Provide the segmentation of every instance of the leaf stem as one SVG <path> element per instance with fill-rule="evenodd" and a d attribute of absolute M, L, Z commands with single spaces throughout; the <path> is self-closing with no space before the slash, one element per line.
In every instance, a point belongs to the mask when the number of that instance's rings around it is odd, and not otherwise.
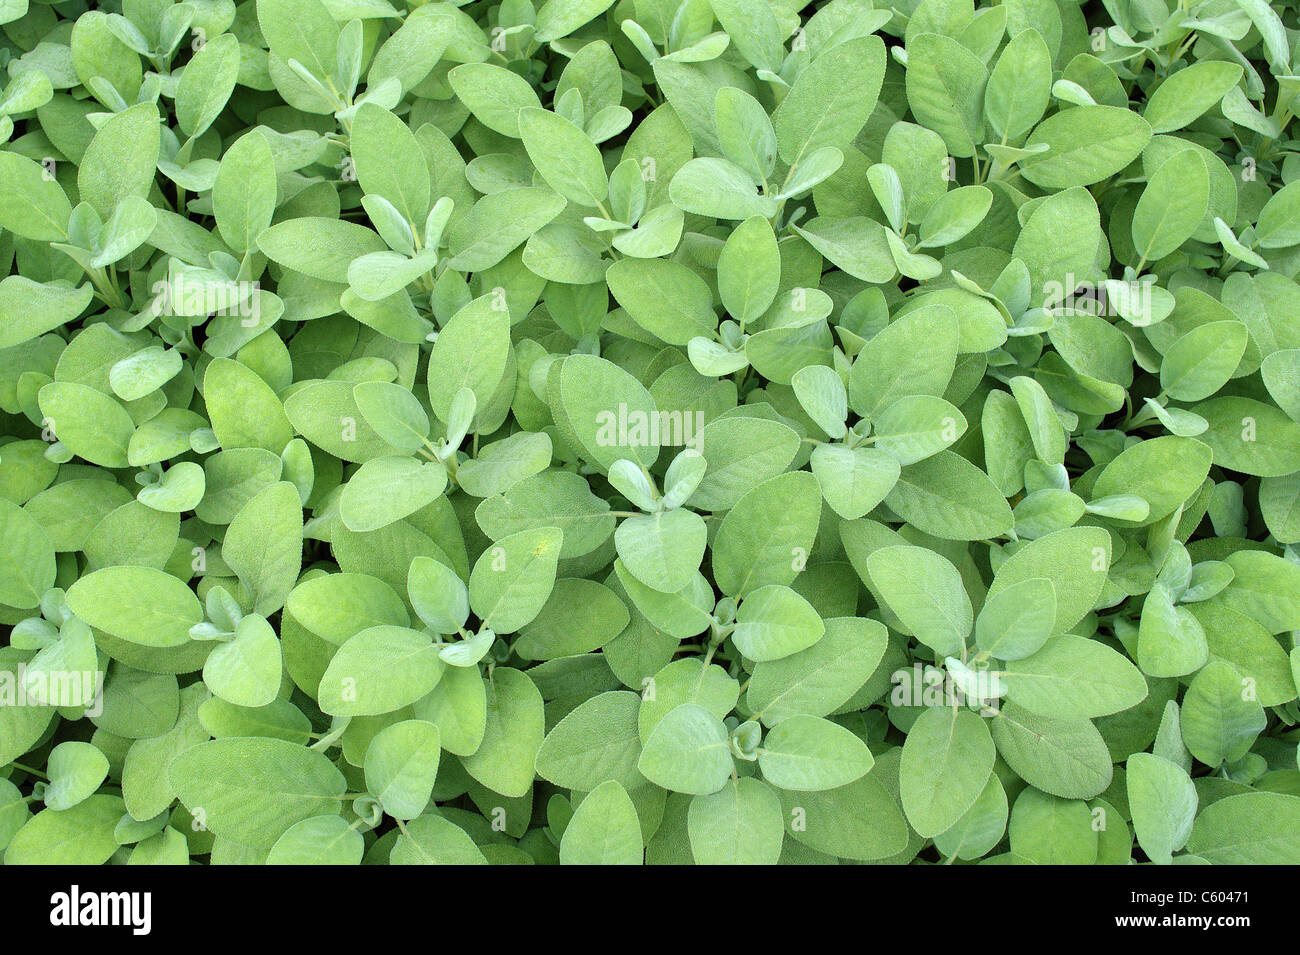
<path fill-rule="evenodd" d="M 32 767 L 20 762 L 14 761 L 8 765 L 30 775 L 36 776 L 42 779 L 48 780 L 49 778 L 46 773 L 39 769 Z"/>

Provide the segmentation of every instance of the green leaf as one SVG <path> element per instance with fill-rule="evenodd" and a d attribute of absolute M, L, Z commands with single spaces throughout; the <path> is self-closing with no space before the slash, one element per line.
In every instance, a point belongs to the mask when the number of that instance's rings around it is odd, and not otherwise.
<path fill-rule="evenodd" d="M 204 682 L 217 697 L 238 706 L 254 708 L 270 705 L 277 697 L 282 679 L 282 651 L 277 635 L 265 618 L 254 614 L 240 620 L 236 626 L 234 640 L 215 647 L 206 659 L 203 669 Z"/>
<path fill-rule="evenodd" d="M 501 67 L 486 63 L 465 63 L 448 72 L 447 79 L 457 96 L 482 124 L 493 131 L 512 138 L 520 137 L 519 112 L 527 108 L 540 108 L 541 103 L 532 87 L 519 75 Z"/>
<path fill-rule="evenodd" d="M 726 729 L 719 718 L 697 703 L 683 703 L 673 709 L 657 723 L 647 739 L 638 761 L 638 769 L 650 781 L 669 790 L 698 795 L 709 795 L 722 789 L 731 773 L 733 765 Z"/>
<path fill-rule="evenodd" d="M 530 186 L 485 196 L 476 202 L 468 214 L 452 223 L 448 231 L 448 250 L 451 255 L 447 262 L 452 269 L 471 272 L 482 272 L 497 264 L 532 235 L 557 217 L 566 205 L 566 199 L 547 188 Z"/>
<path fill-rule="evenodd" d="M 1070 295 L 1076 288 L 1070 284 L 1091 270 L 1101 236 L 1100 212 L 1091 193 L 1082 187 L 1071 187 L 1051 196 L 1032 208 L 1013 247 L 1013 255 L 1024 262 L 1030 278 L 1029 302 L 1049 306 Z"/>
<path fill-rule="evenodd" d="M 373 103 L 365 103 L 358 109 L 351 129 L 350 144 L 356 178 L 366 195 L 382 197 L 404 216 L 412 229 L 423 227 L 430 205 L 430 179 L 429 172 L 415 136 L 404 122 L 392 113 Z"/>
<path fill-rule="evenodd" d="M 846 217 L 817 217 L 807 222 L 805 226 L 794 225 L 793 229 L 829 261 L 853 277 L 872 284 L 891 281 L 898 272 L 890 248 L 885 228 L 874 220 L 861 216 Z"/>
<path fill-rule="evenodd" d="M 69 741 L 59 744 L 50 753 L 47 765 L 49 780 L 44 797 L 45 805 L 49 809 L 61 812 L 69 810 L 90 798 L 104 781 L 109 773 L 109 761 L 100 750 L 90 743 Z"/>
<path fill-rule="evenodd" d="M 284 60 L 294 59 L 300 62 L 316 76 L 322 78 L 330 76 L 335 63 L 339 29 L 332 16 L 321 16 L 329 11 L 319 0 L 259 0 L 256 11 L 258 23 L 270 49 Z"/>
<path fill-rule="evenodd" d="M 375 735 L 365 751 L 364 768 L 367 789 L 383 804 L 385 812 L 397 819 L 410 820 L 420 816 L 430 800 L 438 769 L 441 750 L 439 730 L 435 725 L 421 720 L 406 720 L 387 726 Z"/>
<path fill-rule="evenodd" d="M 834 439 L 843 439 L 847 430 L 845 424 L 848 413 L 846 388 L 842 379 L 833 369 L 822 365 L 809 365 L 797 371 L 792 378 L 791 384 L 802 408 L 818 425 L 824 432 Z"/>
<path fill-rule="evenodd" d="M 1106 576 L 1111 564 L 1111 539 L 1106 531 L 1094 527 L 1077 527 L 1057 531 L 1025 544 L 1000 566 L 989 589 L 989 599 L 1024 579 L 1043 577 L 1051 581 L 1055 590 L 1057 611 L 1053 632 L 1062 632 L 1075 626 L 1093 608 L 1106 582 Z"/>
<path fill-rule="evenodd" d="M 767 5 L 746 4 L 738 0 L 712 0 L 711 5 L 723 29 L 742 56 L 757 69 L 778 72 L 784 57 L 782 46 L 784 32 L 777 19 L 775 12 Z"/>
<path fill-rule="evenodd" d="M 885 47 L 878 36 L 861 36 L 827 49 L 800 72 L 793 86 L 774 114 L 773 121 L 781 159 L 793 167 L 823 146 L 847 147 L 866 122 L 877 102 L 885 72 Z"/>
<path fill-rule="evenodd" d="M 317 694 L 322 710 L 333 716 L 366 716 L 390 713 L 419 700 L 431 691 L 442 677 L 445 666 L 438 657 L 438 649 L 427 634 L 394 625 L 380 625 L 368 628 L 347 639 L 333 656 L 320 679 Z"/>
<path fill-rule="evenodd" d="M 119 848 L 114 835 L 115 825 L 122 816 L 122 799 L 109 795 L 97 795 L 90 797 L 68 810 L 45 809 L 33 816 L 14 834 L 7 847 L 4 858 L 6 865 L 62 865 L 95 866 L 104 864 Z"/>
<path fill-rule="evenodd" d="M 847 520 L 854 520 L 868 513 L 881 503 L 894 487 L 900 474 L 900 466 L 897 457 L 884 450 L 873 448 L 848 448 L 844 446 L 828 444 L 819 446 L 813 450 L 811 457 L 812 473 L 817 476 L 827 503 L 835 513 Z"/>
<path fill-rule="evenodd" d="M 657 259 L 625 258 L 613 264 L 604 274 L 614 297 L 633 321 L 656 337 L 669 344 L 684 345 L 697 336 L 712 336 L 718 323 L 712 305 L 712 296 L 706 283 L 694 272 L 679 263 Z"/>
<path fill-rule="evenodd" d="M 408 593 L 411 604 L 422 621 L 438 633 L 455 633 L 464 627 L 469 613 L 468 592 L 465 584 L 452 569 L 431 557 L 417 556 L 408 567 Z"/>
<path fill-rule="evenodd" d="M 1180 720 L 1185 744 L 1195 758 L 1213 768 L 1241 758 L 1248 750 L 1267 722 L 1263 708 L 1249 690 L 1249 683 L 1229 664 L 1219 661 L 1211 661 L 1198 672 L 1188 688 L 1181 706 Z"/>
<path fill-rule="evenodd" d="M 936 848 L 946 856 L 969 860 L 977 859 L 994 849 L 1004 836 L 1008 819 L 1008 808 L 1006 792 L 996 773 L 992 773 L 980 794 L 971 806 L 952 827 L 934 837 Z"/>
<path fill-rule="evenodd" d="M 41 388 L 38 397 L 40 411 L 52 433 L 76 455 L 91 463 L 107 468 L 124 468 L 128 466 L 127 447 L 135 431 L 135 425 L 126 409 L 110 396 L 86 385 L 69 381 L 55 381 Z"/>
<path fill-rule="evenodd" d="M 152 346 L 116 362 L 109 371 L 110 386 L 119 399 L 129 402 L 145 397 L 164 385 L 178 374 L 184 366 L 182 357 L 177 350 Z"/>
<path fill-rule="evenodd" d="M 900 790 L 903 808 L 912 827 L 920 834 L 930 837 L 946 831 L 958 822 L 981 795 L 993 770 L 995 750 L 987 723 L 974 713 L 952 707 L 926 708 L 907 735 L 900 765 Z"/>
<path fill-rule="evenodd" d="M 548 185 L 565 198 L 580 205 L 591 207 L 601 206 L 608 194 L 608 181 L 598 149 L 584 132 L 567 119 L 551 111 L 528 107 L 520 110 L 517 121 L 520 136 L 530 159 Z"/>
<path fill-rule="evenodd" d="M 67 238 L 68 221 L 71 215 L 72 207 L 63 189 L 53 177 L 48 177 L 42 165 L 26 157 L 10 151 L 0 152 L 0 226 L 21 236 L 38 241 L 61 241 Z"/>
<path fill-rule="evenodd" d="M 1221 603 L 1228 608 L 1252 618 L 1273 635 L 1294 628 L 1291 623 L 1300 618 L 1300 601 L 1295 600 L 1296 585 L 1300 578 L 1295 565 L 1289 560 L 1264 551 L 1244 550 L 1228 555 L 1226 562 L 1234 572 L 1232 584 L 1225 590 L 1220 598 Z"/>
<path fill-rule="evenodd" d="M 1144 260 L 1153 261 L 1163 258 L 1177 249 L 1198 229 L 1207 212 L 1210 194 L 1209 176 L 1203 158 L 1194 150 L 1184 150 L 1167 159 L 1152 175 L 1133 212 L 1132 233 L 1133 243 Z"/>
<path fill-rule="evenodd" d="M 1193 673 L 1206 663 L 1208 657 L 1208 650 L 1203 627 L 1188 609 L 1174 606 L 1172 597 L 1164 586 L 1156 585 L 1148 594 L 1143 604 L 1135 657 L 1144 672 L 1155 677 L 1180 676 Z"/>
<path fill-rule="evenodd" d="M 893 402 L 876 417 L 874 423 L 875 449 L 886 452 L 897 460 L 901 466 L 910 465 L 933 455 L 954 443 L 966 430 L 966 419 L 958 409 L 945 400 L 929 395 L 907 395 Z"/>
<path fill-rule="evenodd" d="M 814 791 L 838 788 L 859 778 L 872 768 L 874 760 L 866 744 L 849 730 L 835 723 L 809 715 L 792 715 L 780 721 L 768 731 L 759 750 L 758 762 L 766 780 L 780 789 L 798 791 Z"/>
<path fill-rule="evenodd" d="M 728 512 L 720 524 L 712 549 L 712 568 L 715 581 L 724 594 L 739 598 L 765 584 L 792 584 L 799 571 L 801 556 L 805 558 L 812 549 L 817 533 L 820 505 L 817 481 L 804 472 L 794 471 L 769 479 L 745 493 Z"/>
<path fill-rule="evenodd" d="M 1242 75 L 1242 69 L 1238 64 L 1219 61 L 1203 61 L 1173 72 L 1150 94 L 1142 114 L 1155 133 L 1166 133 L 1184 127 L 1218 104 L 1229 90 L 1236 86 Z"/>
<path fill-rule="evenodd" d="M 1022 779 L 1043 792 L 1069 799 L 1088 799 L 1104 791 L 1111 782 L 1113 767 L 1104 741 L 1094 725 L 1089 720 L 1063 720 L 1036 715 L 1013 704 L 1001 707 L 989 726 L 999 754 Z"/>
<path fill-rule="evenodd" d="M 1088 719 L 1126 710 L 1140 703 L 1147 696 L 1147 684 L 1138 669 L 1122 654 L 1097 641 L 1071 634 L 1063 634 L 1048 641 L 1041 649 L 1006 666 L 999 675 L 1006 688 L 1008 699 L 1029 711 L 1062 719 Z"/>
<path fill-rule="evenodd" d="M 238 39 L 233 34 L 223 34 L 202 45 L 186 66 L 176 89 L 176 112 L 178 125 L 187 136 L 194 138 L 205 132 L 223 111 L 234 89 L 240 70 L 241 51 Z"/>
<path fill-rule="evenodd" d="M 168 766 L 167 775 L 180 801 L 216 835 L 249 848 L 270 847 L 295 823 L 336 809 L 347 787 L 343 776 L 325 755 L 282 740 L 267 738 L 235 738 L 202 743 L 179 754 Z"/>
<path fill-rule="evenodd" d="M 840 788 L 811 793 L 779 793 L 786 822 L 787 834 L 794 840 L 820 852 L 842 858 L 867 861 L 885 859 L 903 851 L 908 846 L 909 834 L 907 822 L 896 798 L 872 772 Z"/>
<path fill-rule="evenodd" d="M 364 840 L 360 833 L 339 815 L 321 815 L 299 821 L 286 830 L 276 841 L 267 854 L 266 865 L 360 865 L 364 852 Z"/>
<path fill-rule="evenodd" d="M 637 768 L 641 745 L 638 723 L 639 698 L 635 694 L 621 690 L 607 692 L 591 697 L 570 712 L 550 730 L 537 753 L 536 770 L 539 776 L 561 787 L 583 792 L 591 792 L 607 781 L 615 781 L 624 789 L 633 789 L 645 782 Z"/>
<path fill-rule="evenodd" d="M 394 865 L 477 865 L 486 864 L 487 860 L 468 834 L 449 820 L 437 815 L 427 814 L 410 821 L 390 852 L 390 862 Z"/>
<path fill-rule="evenodd" d="M 973 609 L 957 569 L 941 555 L 922 547 L 898 546 L 878 549 L 867 559 L 867 567 L 873 583 L 889 608 L 917 638 L 941 656 L 959 655 L 973 624 Z"/>
<path fill-rule="evenodd" d="M 302 560 L 303 520 L 299 493 L 292 483 L 281 481 L 267 487 L 246 503 L 227 529 L 222 548 L 222 557 L 253 595 L 255 612 L 267 616 L 282 608 L 298 577 Z"/>
<path fill-rule="evenodd" d="M 983 62 L 953 38 L 933 33 L 921 33 L 909 39 L 906 78 L 907 100 L 913 114 L 925 125 L 941 135 L 953 156 L 962 157 L 972 156 L 983 133 L 983 101 L 989 74 Z"/>
<path fill-rule="evenodd" d="M 699 158 L 691 160 L 681 167 L 673 177 L 670 187 L 670 194 L 673 204 L 685 212 L 722 219 L 741 220 L 753 217 L 769 218 L 776 213 L 776 200 L 758 193 L 757 184 L 744 169 L 727 160 L 716 158 Z"/>
<path fill-rule="evenodd" d="M 696 865 L 775 865 L 780 858 L 784 833 L 780 800 L 770 787 L 753 778 L 732 779 L 717 793 L 693 796 L 686 819 L 691 852 Z"/>
<path fill-rule="evenodd" d="M 565 829 L 559 848 L 560 863 L 566 865 L 640 865 L 643 861 L 644 847 L 640 824 L 635 806 L 625 790 L 617 781 L 609 780 L 592 790 L 579 804 Z"/>
<path fill-rule="evenodd" d="M 258 248 L 272 261 L 283 267 L 326 282 L 347 283 L 349 263 L 361 256 L 386 250 L 386 246 L 380 236 L 364 226 L 347 221 L 315 216 L 305 216 L 279 222 L 259 233 L 256 239 Z"/>
<path fill-rule="evenodd" d="M 682 703 L 698 703 L 720 719 L 726 716 L 736 705 L 740 692 L 740 684 L 715 663 L 704 668 L 700 659 L 683 658 L 664 666 L 646 683 L 638 717 L 638 726 L 641 739 L 645 741 L 659 721 Z"/>
<path fill-rule="evenodd" d="M 1173 398 L 1180 401 L 1199 401 L 1217 392 L 1233 375 L 1246 349 L 1249 337 L 1246 328 L 1241 323 L 1230 321 L 1206 323 L 1190 330 L 1175 341 L 1161 361 L 1160 378 L 1162 388 Z"/>
<path fill-rule="evenodd" d="M 322 639 L 337 646 L 363 630 L 383 624 L 405 626 L 411 621 L 406 607 L 392 587 L 378 578 L 358 573 L 342 573 L 309 577 L 296 586 L 287 599 L 285 608 L 297 622 Z M 412 603 L 419 607 L 417 596 L 412 592 Z"/>
<path fill-rule="evenodd" d="M 431 692 L 414 705 L 415 715 L 439 727 L 441 747 L 451 753 L 463 757 L 472 755 L 479 747 L 486 731 L 487 709 L 485 686 L 477 667 L 465 668 L 452 666 L 446 669 L 442 678 Z"/>
<path fill-rule="evenodd" d="M 1236 259 L 1255 268 L 1265 270 L 1269 268 L 1267 260 L 1250 249 L 1240 240 L 1229 225 L 1220 217 L 1216 216 L 1213 221 L 1214 231 L 1229 260 Z"/>
<path fill-rule="evenodd" d="M 732 639 L 743 655 L 757 663 L 779 659 L 806 649 L 820 640 L 825 631 L 825 625 L 811 604 L 790 587 L 773 584 L 754 589 L 741 603 Z"/>
<path fill-rule="evenodd" d="M 80 578 L 68 589 L 66 597 L 69 608 L 85 623 L 119 638 L 141 646 L 162 648 L 182 646 L 190 642 L 190 628 L 204 618 L 198 597 L 184 582 L 160 570 L 142 566 L 111 566 L 97 570 Z"/>
<path fill-rule="evenodd" d="M 97 130 L 87 147 L 78 170 L 77 185 L 81 200 L 90 204 L 103 220 L 107 220 L 121 201 L 131 196 L 146 198 L 155 178 L 160 147 L 159 109 L 153 102 L 142 102 L 114 115 Z"/>
<path fill-rule="evenodd" d="M 1126 781 L 1128 798 L 1135 834 L 1140 845 L 1153 862 L 1168 864 L 1172 861 L 1172 853 L 1183 848 L 1192 832 L 1198 801 L 1196 789 L 1187 773 L 1179 766 L 1158 756 L 1135 752 L 1126 762 Z"/>
<path fill-rule="evenodd" d="M 533 620 L 541 610 L 554 586 L 563 533 L 558 528 L 544 527 L 519 532 L 500 539 L 484 553 L 475 564 L 469 580 L 469 598 L 471 609 L 498 634 L 512 633 Z"/>
<path fill-rule="evenodd" d="M 826 716 L 833 712 L 862 687 L 880 662 L 886 650 L 887 634 L 885 627 L 877 621 L 851 617 L 825 619 L 826 631 L 822 639 L 807 649 L 780 659 L 755 664 L 746 698 L 748 704 L 765 724 L 772 725 L 791 715 Z"/>
<path fill-rule="evenodd" d="M 1027 787 L 1017 798 L 1011 812 L 1008 829 L 1012 854 L 1037 865 L 1094 865 L 1098 857 L 1099 834 L 1087 804 L 1081 800 L 1057 798 Z"/>
<path fill-rule="evenodd" d="M 376 530 L 403 518 L 426 506 L 441 494 L 447 483 L 447 472 L 440 462 L 426 463 L 403 457 L 380 457 L 364 462 L 347 482 L 339 500 L 339 517 L 348 529 L 360 532 Z"/>
<path fill-rule="evenodd" d="M 472 755 L 461 757 L 465 770 L 481 784 L 507 798 L 516 798 L 528 793 L 533 783 L 535 760 L 543 742 L 544 734 L 543 701 L 531 678 L 517 670 L 497 667 L 493 672 L 488 691 L 485 728 L 481 744 Z"/>
<path fill-rule="evenodd" d="M 948 245 L 966 236 L 980 224 L 987 214 L 993 201 L 993 194 L 984 186 L 964 186 L 942 195 L 927 211 L 919 226 L 920 240 L 917 248 L 932 248 Z"/>
<path fill-rule="evenodd" d="M 869 340 L 855 359 L 848 383 L 849 405 L 861 416 L 873 419 L 898 399 L 909 395 L 926 394 L 941 397 L 950 381 L 957 354 L 958 330 L 956 319 L 951 309 L 938 305 L 914 309 L 894 321 Z"/>
<path fill-rule="evenodd" d="M 1123 168 L 1139 155 L 1153 136 L 1150 125 L 1134 113 L 1116 106 L 1097 105 L 1077 107 L 1054 113 L 1036 127 L 1027 139 L 1028 148 L 1042 143 L 1049 147 L 1046 151 L 1020 163 L 1023 176 L 1029 182 L 1044 189 L 1064 189 L 1074 186 L 1088 186 L 1107 178 Z"/>
<path fill-rule="evenodd" d="M 648 587 L 632 576 L 620 559 L 615 561 L 615 569 L 619 584 L 636 608 L 650 623 L 670 636 L 683 638 L 697 635 L 710 627 L 714 598 L 713 589 L 700 573 L 683 589 L 671 595 Z"/>
<path fill-rule="evenodd" d="M 1300 215 L 1300 189 L 1292 189 L 1290 183 L 1274 193 L 1259 212 L 1256 227 L 1256 236 L 1261 247 L 1267 249 L 1284 248 L 1300 243 L 1300 229 L 1297 225 L 1297 219 Z"/>
<path fill-rule="evenodd" d="M 385 441 L 397 450 L 412 453 L 423 446 L 429 435 L 430 425 L 428 415 L 416 397 L 406 388 L 391 382 L 368 381 L 355 384 L 353 395 L 356 405 L 372 429 Z"/>
<path fill-rule="evenodd" d="M 13 837 L 26 823 L 32 817 L 27 805 L 27 800 L 13 783 L 5 780 L 0 782 L 0 846 L 8 846 Z"/>
<path fill-rule="evenodd" d="M 1234 0 L 1235 4 L 1248 16 L 1260 34 L 1263 41 L 1267 59 L 1275 73 L 1286 73 L 1290 60 L 1289 50 L 1290 46 L 1285 29 L 1277 12 L 1261 0 Z"/>
<path fill-rule="evenodd" d="M 285 407 L 270 386 L 246 365 L 232 359 L 218 358 L 209 363 L 203 379 L 209 420 L 222 448 L 261 447 L 278 455 L 292 438 L 294 429 L 286 415 Z"/>
<path fill-rule="evenodd" d="M 1221 396 L 1196 405 L 1196 412 L 1210 425 L 1202 438 L 1211 450 L 1214 463 L 1222 467 L 1261 477 L 1280 477 L 1291 474 L 1300 469 L 1300 426 L 1270 404 L 1245 397 Z"/>
<path fill-rule="evenodd" d="M 672 594 L 686 586 L 698 571 L 706 548 L 707 526 L 699 515 L 683 508 L 654 514 L 629 517 L 620 523 L 615 533 L 615 543 L 619 557 L 629 572 L 639 581 L 651 589 Z"/>
<path fill-rule="evenodd" d="M 715 123 L 723 155 L 759 182 L 771 176 L 774 169 L 777 153 L 777 143 L 771 120 L 761 104 L 744 90 L 728 86 L 718 90 L 715 101 Z"/>
<path fill-rule="evenodd" d="M 1189 438 L 1168 436 L 1140 441 L 1123 451 L 1104 468 L 1093 487 L 1093 495 L 1102 497 L 1119 493 L 1135 494 L 1147 500 L 1151 510 L 1143 523 L 1148 525 L 1169 515 L 1198 489 L 1206 476 L 1215 453 L 1207 444 Z"/>
<path fill-rule="evenodd" d="M 614 531 L 615 518 L 609 514 L 610 504 L 591 493 L 585 480 L 573 472 L 549 470 L 523 480 L 505 492 L 486 499 L 475 509 L 475 520 L 490 538 L 496 541 L 521 530 L 551 526 L 560 528 L 563 533 L 560 555 L 562 559 L 580 556 L 588 553 L 606 541 Z"/>
<path fill-rule="evenodd" d="M 429 359 L 428 384 L 430 404 L 434 414 L 444 422 L 449 420 L 454 400 L 463 387 L 474 393 L 479 423 L 506 373 L 510 355 L 510 313 L 503 307 L 497 307 L 494 296 L 484 296 L 470 302 L 454 314 L 441 329 Z M 407 411 L 406 417 L 411 420 L 412 413 Z"/>
<path fill-rule="evenodd" d="M 0 280 L 0 348 L 10 348 L 36 338 L 77 318 L 85 309 L 93 297 L 93 288 L 87 284 L 74 289 L 35 282 L 17 275 L 10 275 Z"/>
<path fill-rule="evenodd" d="M 570 578 L 559 579 L 538 616 L 523 628 L 520 639 L 514 645 L 515 652 L 525 659 L 552 659 L 601 648 L 618 636 L 626 627 L 630 618 L 627 606 L 613 590 L 593 581 Z"/>
<path fill-rule="evenodd" d="M 168 777 L 169 764 L 177 755 L 209 739 L 210 735 L 199 719 L 199 711 L 203 703 L 211 697 L 202 683 L 196 683 L 180 691 L 178 714 L 171 728 L 159 736 L 136 740 L 127 752 L 121 773 L 123 798 L 133 818 L 145 820 L 155 817 L 172 806 L 178 794 Z"/>
<path fill-rule="evenodd" d="M 975 639 L 978 647 L 996 658 L 1009 661 L 1018 660 L 1036 653 L 1051 636 L 1056 624 L 1057 610 L 1056 589 L 1047 577 L 1030 577 L 1003 588 L 996 593 L 990 592 L 975 621 Z"/>
<path fill-rule="evenodd" d="M 741 223 L 726 240 L 718 260 L 718 284 L 722 302 L 728 313 L 742 325 L 755 320 L 765 312 L 775 299 L 781 275 L 778 245 L 770 223 L 762 216 L 754 216 Z"/>
<path fill-rule="evenodd" d="M 544 43 L 564 37 L 600 15 L 612 5 L 612 0 L 546 0 L 538 11 L 535 29 L 536 40 Z"/>
<path fill-rule="evenodd" d="M 38 606 L 43 595 L 54 585 L 56 576 L 55 550 L 52 543 L 38 521 L 26 510 L 7 500 L 0 500 L 0 603 L 17 608 L 30 609 Z"/>
<path fill-rule="evenodd" d="M 1052 74 L 1051 51 L 1038 29 L 1030 28 L 1015 34 L 1002 51 L 989 77 L 984 99 L 984 113 L 992 129 L 1004 143 L 1020 141 L 1039 120 L 1050 103 Z"/>
<path fill-rule="evenodd" d="M 1288 794 L 1269 792 L 1249 792 L 1227 796 L 1205 807 L 1196 820 L 1188 845 L 1188 851 L 1215 864 L 1228 865 L 1294 865 L 1300 857 L 1300 826 L 1300 798 Z"/>

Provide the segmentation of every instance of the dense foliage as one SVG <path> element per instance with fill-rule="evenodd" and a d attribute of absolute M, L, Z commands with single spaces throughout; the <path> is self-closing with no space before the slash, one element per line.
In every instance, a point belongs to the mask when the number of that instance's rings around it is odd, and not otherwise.
<path fill-rule="evenodd" d="M 954 863 L 1300 863 L 1300 284 L 1300 163 L 1290 131 L 1300 89 L 1295 5 L 1254 0 L 899 0 L 521 0 L 424 3 L 393 0 L 0 0 L 0 473 L 0 725 L 0 847 L 6 863 Z"/>

